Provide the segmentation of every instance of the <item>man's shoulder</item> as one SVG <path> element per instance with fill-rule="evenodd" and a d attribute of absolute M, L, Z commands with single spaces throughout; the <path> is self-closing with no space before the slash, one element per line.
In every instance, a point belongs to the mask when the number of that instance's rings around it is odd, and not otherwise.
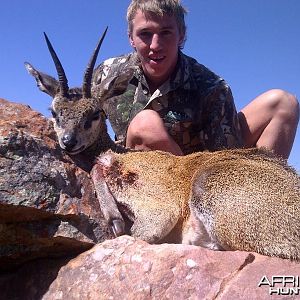
<path fill-rule="evenodd" d="M 227 84 L 224 79 L 215 73 L 203 64 L 199 63 L 196 59 L 185 54 L 183 54 L 183 56 L 185 63 L 188 67 L 189 73 L 189 75 L 192 80 L 196 84 L 197 88 L 203 88 L 204 86 L 208 89 L 213 89 L 214 87 L 221 86 L 227 86 Z"/>
<path fill-rule="evenodd" d="M 117 76 L 121 73 L 127 68 L 132 67 L 138 65 L 137 55 L 133 52 L 134 53 L 130 53 L 110 58 L 109 58 L 105 60 L 95 69 L 94 74 L 94 78 L 97 78 L 96 82 L 100 79 L 101 82 L 104 78 L 110 77 L 114 77 Z"/>
<path fill-rule="evenodd" d="M 134 53 L 128 53 L 126 54 L 125 54 L 118 56 L 106 59 L 107 60 L 104 60 L 102 64 L 106 66 L 113 66 L 111 65 L 118 66 L 123 66 L 125 64 L 129 63 L 133 63 L 133 59 Z"/>

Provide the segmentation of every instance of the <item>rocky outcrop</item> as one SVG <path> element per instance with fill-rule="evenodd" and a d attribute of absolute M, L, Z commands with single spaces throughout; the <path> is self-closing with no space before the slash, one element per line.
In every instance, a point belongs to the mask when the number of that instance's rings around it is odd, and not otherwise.
<path fill-rule="evenodd" d="M 62 152 L 56 142 L 56 136 L 49 121 L 38 113 L 23 105 L 11 103 L 0 99 L 0 248 L 0 269 L 8 269 L 26 261 L 41 257 L 59 257 L 65 254 L 72 254 L 79 253 L 90 248 L 96 243 L 105 240 L 108 236 L 108 230 L 103 220 L 89 175 L 90 161 L 78 158 L 74 158 L 81 161 L 81 166 L 76 165 L 76 162 Z"/>
<path fill-rule="evenodd" d="M 56 137 L 50 122 L 40 114 L 23 105 L 0 100 L 0 299 L 112 299 L 121 298 L 129 299 L 269 299 L 269 287 L 265 285 L 258 287 L 259 282 L 265 275 L 270 281 L 273 275 L 300 276 L 300 264 L 286 260 L 262 256 L 254 253 L 212 251 L 195 246 L 167 244 L 151 245 L 127 236 L 112 239 L 99 207 L 90 178 L 89 173 L 94 158 L 90 155 L 70 157 L 62 152 L 57 144 Z M 293 299 L 299 297 L 294 290 L 294 294 L 290 293 L 283 299 Z M 282 296 L 273 294 L 272 299 L 282 299 Z M 283 287 L 281 283 L 275 287 Z"/>
<path fill-rule="evenodd" d="M 43 299 L 51 300 L 56 299 L 180 299 L 269 299 L 269 290 L 267 286 L 257 287 L 263 275 L 270 278 L 274 275 L 282 274 L 299 275 L 300 268 L 299 264 L 284 260 L 266 257 L 254 253 L 238 252 L 215 252 L 198 247 L 185 245 L 151 245 L 128 236 L 124 236 L 95 246 L 90 250 L 80 255 L 61 268 L 56 279 L 51 285 Z"/>

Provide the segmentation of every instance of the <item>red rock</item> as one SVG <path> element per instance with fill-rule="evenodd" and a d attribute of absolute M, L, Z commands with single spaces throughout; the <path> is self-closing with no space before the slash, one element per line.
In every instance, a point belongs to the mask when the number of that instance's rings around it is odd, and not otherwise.
<path fill-rule="evenodd" d="M 221 251 L 213 251 L 194 246 L 165 244 L 159 245 L 150 245 L 142 241 L 124 235 L 114 240 L 106 241 L 95 246 L 90 250 L 80 255 L 61 268 L 57 277 L 53 282 L 43 299 L 114 299 L 118 298 L 133 299 L 269 299 L 269 291 L 267 286 L 257 287 L 263 275 L 270 277 L 273 275 L 295 275 L 300 274 L 300 264 L 286 260 L 262 256 L 256 253 Z M 273 299 L 281 299 L 280 295 Z"/>
<path fill-rule="evenodd" d="M 100 242 L 111 236 L 102 215 L 98 201 L 95 196 L 93 185 L 88 172 L 89 162 L 80 159 L 81 165 L 75 163 L 76 158 L 72 158 L 63 153 L 57 143 L 56 136 L 50 121 L 27 106 L 10 102 L 0 99 L 0 252 L 0 269 L 9 268 L 23 262 L 40 257 L 55 256 L 82 252 L 92 247 L 94 243 Z"/>

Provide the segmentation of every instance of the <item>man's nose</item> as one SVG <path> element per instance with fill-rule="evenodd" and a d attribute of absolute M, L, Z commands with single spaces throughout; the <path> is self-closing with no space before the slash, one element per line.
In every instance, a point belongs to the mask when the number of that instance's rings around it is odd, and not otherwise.
<path fill-rule="evenodd" d="M 150 48 L 151 50 L 155 50 L 156 51 L 160 50 L 162 46 L 162 42 L 160 36 L 157 34 L 153 34 L 151 41 Z"/>

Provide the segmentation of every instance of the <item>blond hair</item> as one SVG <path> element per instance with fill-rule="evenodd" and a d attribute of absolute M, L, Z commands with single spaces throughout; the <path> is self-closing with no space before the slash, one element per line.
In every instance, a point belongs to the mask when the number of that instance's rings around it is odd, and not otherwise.
<path fill-rule="evenodd" d="M 186 26 L 184 17 L 187 12 L 187 10 L 181 5 L 180 0 L 132 0 L 127 10 L 128 34 L 131 35 L 133 28 L 133 20 L 138 10 L 139 10 L 146 15 L 149 14 L 153 14 L 161 16 L 166 15 L 164 14 L 171 16 L 175 16 L 180 34 L 183 34 L 186 38 Z M 183 41 L 182 45 L 185 43 Z M 185 42 L 185 37 L 184 40 Z"/>

